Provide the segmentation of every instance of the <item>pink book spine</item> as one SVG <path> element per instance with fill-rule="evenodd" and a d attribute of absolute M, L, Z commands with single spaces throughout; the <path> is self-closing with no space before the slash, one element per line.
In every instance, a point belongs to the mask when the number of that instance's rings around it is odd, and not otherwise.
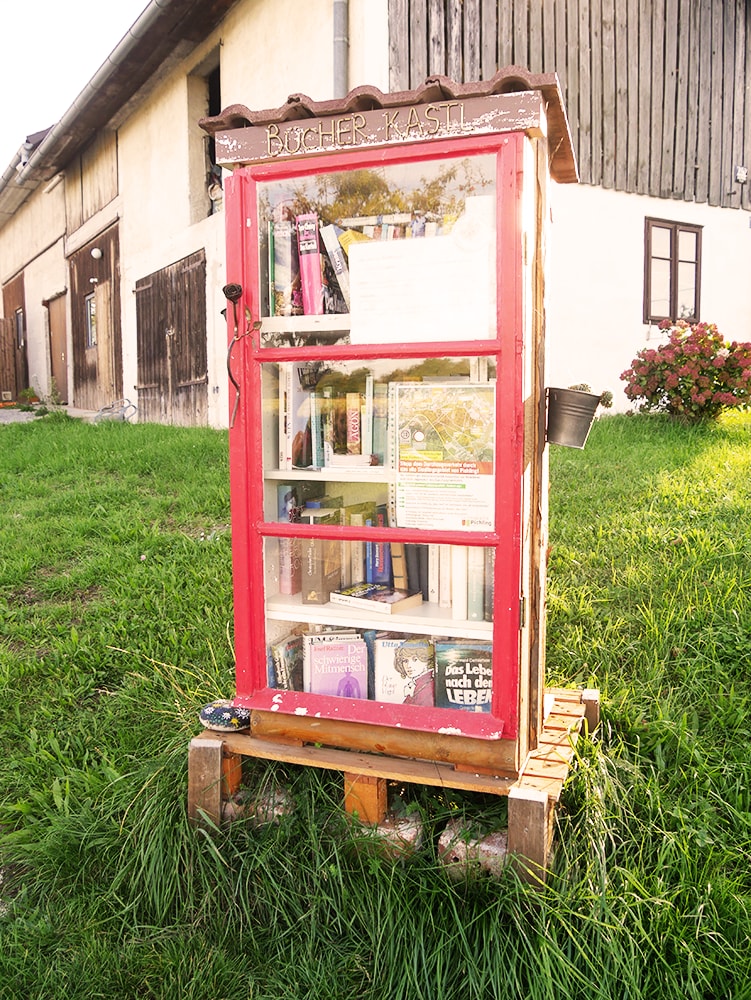
<path fill-rule="evenodd" d="M 296 223 L 302 294 L 304 314 L 309 315 L 319 315 L 323 313 L 323 289 L 318 218 L 315 212 L 296 216 Z"/>

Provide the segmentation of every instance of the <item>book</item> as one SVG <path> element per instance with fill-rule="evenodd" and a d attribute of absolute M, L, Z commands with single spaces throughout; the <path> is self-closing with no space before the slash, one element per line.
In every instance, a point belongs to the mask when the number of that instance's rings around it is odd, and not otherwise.
<path fill-rule="evenodd" d="M 269 220 L 267 228 L 267 255 L 268 277 L 268 313 L 272 318 L 275 314 L 275 260 L 274 225 L 273 221 Z"/>
<path fill-rule="evenodd" d="M 439 602 L 440 570 L 440 545 L 437 543 L 429 543 L 428 548 L 428 602 L 438 604 Z"/>
<path fill-rule="evenodd" d="M 273 222 L 273 315 L 278 316 L 302 315 L 303 311 L 299 258 L 295 222 L 285 219 Z"/>
<path fill-rule="evenodd" d="M 305 315 L 323 315 L 323 293 L 322 264 L 320 250 L 318 217 L 316 213 L 304 213 L 296 216 L 295 221 L 298 249 L 303 310 Z"/>
<path fill-rule="evenodd" d="M 348 504 L 343 509 L 342 524 L 363 528 L 368 520 L 374 521 L 377 516 L 376 504 L 372 501 L 363 501 L 358 503 Z M 350 560 L 349 585 L 365 579 L 365 567 L 366 549 L 365 540 L 358 539 L 348 542 L 348 550 L 350 554 Z"/>
<path fill-rule="evenodd" d="M 344 641 L 350 641 L 359 637 L 355 629 L 329 630 L 302 633 L 303 682 L 303 690 L 309 692 L 311 688 L 311 652 L 314 647 L 323 643 L 336 643 Z"/>
<path fill-rule="evenodd" d="M 386 465 L 388 456 L 387 438 L 388 434 L 388 382 L 377 382 L 373 384 L 372 405 L 372 412 L 371 451 L 378 465 Z"/>
<path fill-rule="evenodd" d="M 361 699 L 367 699 L 368 683 L 368 667 L 367 646 L 362 637 L 353 634 L 350 638 L 320 642 L 312 645 L 309 650 L 309 691 L 314 694 Z"/>
<path fill-rule="evenodd" d="M 339 242 L 346 255 L 348 256 L 350 247 L 355 243 L 360 242 L 369 242 L 373 239 L 366 234 L 355 229 L 345 229 L 338 236 Z"/>
<path fill-rule="evenodd" d="M 371 584 L 363 581 L 339 590 L 335 589 L 330 592 L 330 599 L 332 603 L 356 607 L 381 614 L 401 613 L 422 604 L 422 595 L 419 591 L 415 593 L 396 589 L 384 584 Z"/>
<path fill-rule="evenodd" d="M 340 539 L 322 538 L 303 538 L 301 548 L 302 571 L 301 576 L 302 604 L 328 604 L 330 592 L 341 585 L 341 548 Z M 340 524 L 341 517 L 340 510 L 328 510 L 324 511 L 305 510 L 301 516 L 310 521 L 316 515 L 314 524 Z"/>
<path fill-rule="evenodd" d="M 283 483 L 277 485 L 277 512 L 278 520 L 284 522 L 299 523 L 306 501 L 323 492 L 326 484 L 312 481 L 298 481 L 294 483 Z M 279 590 L 282 595 L 293 595 L 299 593 L 302 585 L 301 539 L 281 537 L 279 541 Z"/>
<path fill-rule="evenodd" d="M 391 703 L 433 706 L 434 702 L 434 656 L 433 645 L 429 639 L 377 636 L 374 645 L 374 700 Z"/>
<path fill-rule="evenodd" d="M 362 398 L 360 392 L 347 392 L 345 397 L 346 413 L 346 448 L 347 454 L 362 455 L 361 438 L 361 426 Z"/>
<path fill-rule="evenodd" d="M 274 680 L 272 686 L 278 689 L 303 691 L 303 636 L 293 633 L 270 645 L 270 650 L 274 671 Z"/>
<path fill-rule="evenodd" d="M 484 595 L 484 620 L 490 622 L 494 621 L 494 588 L 495 568 L 496 552 L 495 548 L 489 548 L 485 550 L 485 573 L 484 580 L 485 584 Z"/>
<path fill-rule="evenodd" d="M 313 466 L 311 417 L 311 400 L 312 390 L 306 387 L 307 365 L 290 362 L 279 362 L 279 398 L 280 420 L 279 465 L 280 469 L 300 468 L 309 468 Z"/>
<path fill-rule="evenodd" d="M 386 542 L 373 542 L 365 540 L 366 583 L 385 583 L 390 585 L 392 581 L 392 576 L 390 544 Z M 376 519 L 368 518 L 365 524 L 381 527 L 385 527 L 388 523 L 386 504 L 378 504 L 376 508 Z"/>
<path fill-rule="evenodd" d="M 452 549 L 451 545 L 441 543 L 439 546 L 439 606 L 445 609 L 451 609 L 451 598 L 452 584 L 451 579 Z"/>
<path fill-rule="evenodd" d="M 492 696 L 492 643 L 468 640 L 435 641 L 435 703 L 437 707 L 457 709 L 476 712 L 490 712 Z"/>
<path fill-rule="evenodd" d="M 343 230 L 333 224 L 328 224 L 321 227 L 320 236 L 335 275 L 348 312 L 350 301 L 349 272 L 345 252 L 339 241 L 339 237 Z"/>
<path fill-rule="evenodd" d="M 404 543 L 400 542 L 390 542 L 390 550 L 392 570 L 392 581 L 395 589 L 404 590 L 408 590 L 408 585 L 405 558 Z"/>
<path fill-rule="evenodd" d="M 322 272 L 322 282 L 323 310 L 324 314 L 347 314 L 350 310 L 341 290 L 339 282 L 328 254 L 322 248 L 321 252 Z"/>

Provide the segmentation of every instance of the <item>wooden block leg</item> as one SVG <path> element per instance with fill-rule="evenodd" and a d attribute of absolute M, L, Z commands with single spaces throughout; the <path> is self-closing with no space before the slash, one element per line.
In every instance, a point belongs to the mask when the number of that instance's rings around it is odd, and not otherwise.
<path fill-rule="evenodd" d="M 599 724 L 600 718 L 600 693 L 598 689 L 584 689 L 582 692 L 582 702 L 585 708 L 585 717 L 588 733 L 592 734 Z"/>
<path fill-rule="evenodd" d="M 188 758 L 188 815 L 191 822 L 198 825 L 207 822 L 220 826 L 222 812 L 223 746 L 221 736 L 206 733 L 191 740 Z"/>
<path fill-rule="evenodd" d="M 533 788 L 522 788 L 515 786 L 509 790 L 508 803 L 508 852 L 515 857 L 515 866 L 521 878 L 528 881 L 544 881 L 548 865 L 552 836 L 553 805 L 546 792 Z"/>
<path fill-rule="evenodd" d="M 361 822 L 370 825 L 380 824 L 385 817 L 388 809 L 387 798 L 387 783 L 385 779 L 368 775 L 362 775 L 344 772 L 344 802 L 345 810 Z"/>
<path fill-rule="evenodd" d="M 228 751 L 224 751 L 221 764 L 222 772 L 222 793 L 225 798 L 230 798 L 239 790 L 241 782 L 242 772 L 242 756 Z"/>

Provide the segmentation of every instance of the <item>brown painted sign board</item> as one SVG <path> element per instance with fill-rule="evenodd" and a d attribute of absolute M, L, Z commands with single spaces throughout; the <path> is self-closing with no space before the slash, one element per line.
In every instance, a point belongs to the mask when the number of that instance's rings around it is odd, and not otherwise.
<path fill-rule="evenodd" d="M 524 91 L 491 96 L 441 101 L 363 111 L 354 111 L 331 117 L 307 118 L 218 132 L 215 137 L 217 162 L 225 166 L 265 161 L 285 160 L 347 150 L 372 148 L 475 135 L 522 131 L 538 137 L 547 134 L 543 102 L 538 91 Z"/>

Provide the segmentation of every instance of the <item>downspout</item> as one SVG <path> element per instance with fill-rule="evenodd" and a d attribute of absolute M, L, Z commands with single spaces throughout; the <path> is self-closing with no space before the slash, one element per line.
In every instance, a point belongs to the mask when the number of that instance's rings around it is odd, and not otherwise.
<path fill-rule="evenodd" d="M 333 51 L 334 73 L 334 99 L 345 97 L 349 89 L 349 75 L 348 71 L 349 55 L 349 35 L 348 0 L 333 0 Z"/>

